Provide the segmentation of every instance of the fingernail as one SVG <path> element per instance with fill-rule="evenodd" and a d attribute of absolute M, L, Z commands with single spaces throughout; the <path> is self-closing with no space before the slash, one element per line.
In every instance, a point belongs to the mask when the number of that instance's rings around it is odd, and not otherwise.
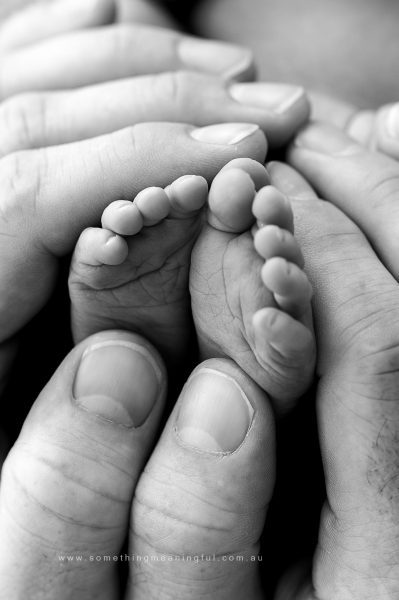
<path fill-rule="evenodd" d="M 396 140 L 399 140 L 399 102 L 391 106 L 387 111 L 385 115 L 385 128 L 388 136 Z"/>
<path fill-rule="evenodd" d="M 195 140 L 208 143 L 223 145 L 232 145 L 237 144 L 254 134 L 259 128 L 257 125 L 245 123 L 229 123 L 223 124 L 213 125 L 195 129 L 191 131 L 191 135 Z"/>
<path fill-rule="evenodd" d="M 179 57 L 184 66 L 191 70 L 197 70 L 224 76 L 227 79 L 237 77 L 244 73 L 253 69 L 253 60 L 252 53 L 248 50 L 229 44 L 223 42 L 203 40 L 195 38 L 185 37 L 179 43 L 177 49 Z"/>
<path fill-rule="evenodd" d="M 294 142 L 294 145 L 299 148 L 303 148 L 323 154 L 335 156 L 358 154 L 363 149 L 357 143 L 343 132 L 330 125 L 318 123 L 315 123 L 308 126 L 299 133 Z"/>
<path fill-rule="evenodd" d="M 282 84 L 252 83 L 238 83 L 232 85 L 229 90 L 232 98 L 241 104 L 248 106 L 270 110 L 277 114 L 283 114 L 287 112 L 299 101 L 305 97 L 305 91 L 300 87 Z"/>
<path fill-rule="evenodd" d="M 182 392 L 181 405 L 177 418 L 176 427 L 176 432 L 179 439 L 183 444 L 204 452 L 217 453 L 230 453 L 236 450 L 244 441 L 252 422 L 254 410 L 246 395 L 235 380 L 224 373 L 211 369 L 204 368 L 196 372 L 188 382 Z"/>
<path fill-rule="evenodd" d="M 120 340 L 98 343 L 88 348 L 83 354 L 75 380 L 73 393 L 76 404 L 83 409 L 106 421 L 129 428 L 137 428 L 144 424 L 151 412 L 156 402 L 160 392 L 162 381 L 162 372 L 155 359 L 146 348 L 134 343 Z"/>

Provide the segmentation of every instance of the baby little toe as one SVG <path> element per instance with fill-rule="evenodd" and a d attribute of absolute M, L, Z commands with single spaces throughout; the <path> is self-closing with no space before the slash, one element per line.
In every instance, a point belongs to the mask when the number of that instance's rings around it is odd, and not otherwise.
<path fill-rule="evenodd" d="M 125 260 L 128 252 L 127 244 L 123 238 L 106 229 L 96 228 L 87 228 L 81 235 L 77 243 L 72 261 L 73 270 L 77 270 L 78 265 L 92 266 L 111 265 L 119 265 Z"/>

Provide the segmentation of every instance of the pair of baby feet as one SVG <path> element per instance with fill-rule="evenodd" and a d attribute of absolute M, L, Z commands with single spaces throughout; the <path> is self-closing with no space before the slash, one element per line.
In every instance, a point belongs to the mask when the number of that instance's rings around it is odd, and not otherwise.
<path fill-rule="evenodd" d="M 132 202 L 123 200 L 111 203 L 102 214 L 102 228 L 88 228 L 81 234 L 72 260 L 69 283 L 72 306 L 72 328 L 76 342 L 98 331 L 108 329 L 126 329 L 140 333 L 155 344 L 169 365 L 176 367 L 183 364 L 194 325 L 199 347 L 201 359 L 219 356 L 230 357 L 273 398 L 277 410 L 284 411 L 303 394 L 311 381 L 315 362 L 315 346 L 311 323 L 311 286 L 305 273 L 302 254 L 294 236 L 293 213 L 288 199 L 270 184 L 266 168 L 251 159 L 236 159 L 224 167 L 215 178 L 209 191 L 206 181 L 201 177 L 188 175 L 178 179 L 165 189 L 152 187 L 144 190 Z"/>

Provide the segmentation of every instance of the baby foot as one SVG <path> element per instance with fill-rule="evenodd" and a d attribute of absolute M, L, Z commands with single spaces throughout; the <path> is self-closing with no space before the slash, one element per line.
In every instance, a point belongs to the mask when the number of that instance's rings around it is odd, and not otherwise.
<path fill-rule="evenodd" d="M 82 233 L 77 244 L 71 266 L 69 284 L 72 307 L 72 327 L 75 343 L 96 332 L 107 329 L 122 329 L 141 333 L 157 347 L 171 366 L 179 364 L 185 352 L 193 329 L 188 284 L 189 269 L 192 248 L 201 226 L 202 209 L 207 200 L 208 190 L 207 182 L 200 176 L 185 176 L 178 179 L 165 189 L 153 187 L 142 190 L 133 202 L 120 200 L 112 203 L 105 209 L 102 218 L 102 228 L 89 228 Z"/>
<path fill-rule="evenodd" d="M 315 363 L 315 344 L 312 331 L 311 310 L 311 286 L 303 270 L 304 262 L 301 251 L 294 237 L 293 215 L 289 200 L 275 188 L 270 186 L 266 170 L 260 164 L 248 159 L 238 159 L 225 166 L 215 178 L 209 193 L 208 223 L 203 229 L 193 251 L 190 281 L 193 314 L 202 358 L 229 356 L 275 400 L 277 409 L 284 411 L 305 392 L 311 382 Z"/>

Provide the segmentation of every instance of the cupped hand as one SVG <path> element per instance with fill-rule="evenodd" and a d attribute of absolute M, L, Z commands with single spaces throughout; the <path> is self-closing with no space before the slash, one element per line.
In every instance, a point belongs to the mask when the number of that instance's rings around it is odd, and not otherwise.
<path fill-rule="evenodd" d="M 342 130 L 356 141 L 370 149 L 383 153 L 397 160 L 399 159 L 399 103 L 395 102 L 382 106 L 377 109 L 361 110 L 349 103 L 323 94 L 314 92 L 310 94 L 312 106 L 312 119 L 330 124 Z"/>
<path fill-rule="evenodd" d="M 175 598 L 262 598 L 259 568 L 259 539 L 274 483 L 274 429 L 272 411 L 264 395 L 232 361 L 211 360 L 199 366 L 189 379 L 149 460 L 160 422 L 166 391 L 166 375 L 160 357 L 150 345 L 134 334 L 112 331 L 87 339 L 70 353 L 39 397 L 3 467 L 0 492 L 0 598 L 10 600 L 19 598 L 64 599 Z M 121 590 L 118 572 L 122 564 L 130 571 L 127 591 Z M 130 521 L 129 547 L 123 548 Z"/>
<path fill-rule="evenodd" d="M 259 600 L 264 598 L 263 583 L 269 572 L 259 566 L 259 541 L 273 492 L 275 463 L 273 418 L 267 398 L 229 361 L 213 360 L 199 366 L 188 382 L 148 463 L 165 391 L 165 375 L 157 354 L 140 337 L 119 332 L 105 332 L 85 341 L 70 354 L 38 400 L 3 470 L 1 522 L 2 564 L 8 600 L 33 591 L 31 573 L 35 573 L 33 593 L 39 598 L 119 598 L 117 571 L 123 561 L 130 570 L 127 598 L 198 598 Z M 287 573 L 276 594 L 276 600 L 333 600 L 396 599 L 399 590 L 397 504 L 397 440 L 399 436 L 398 389 L 399 305 L 397 284 L 356 224 L 330 203 L 319 200 L 307 182 L 288 166 L 274 163 L 269 166 L 273 184 L 290 196 L 296 212 L 296 231 L 315 290 L 315 318 L 319 349 L 318 415 L 320 441 L 326 476 L 327 498 L 321 519 L 319 544 L 314 557 L 312 579 L 303 584 L 303 575 L 299 570 Z M 130 517 L 130 549 L 121 550 Z"/>
<path fill-rule="evenodd" d="M 59 257 L 71 252 L 82 229 L 97 224 L 105 207 L 114 200 L 131 199 L 146 186 L 167 186 L 180 175 L 200 174 L 210 181 L 220 168 L 235 157 L 247 156 L 264 161 L 266 144 L 262 129 L 271 144 L 283 144 L 307 118 L 309 108 L 305 93 L 294 86 L 242 82 L 252 74 L 252 54 L 245 49 L 227 44 L 194 38 L 170 31 L 129 24 L 112 24 L 113 4 L 110 0 L 76 3 L 63 0 L 50 5 L 39 3 L 3 22 L 0 36 L 2 57 L 0 65 L 0 125 L 2 132 L 0 144 L 0 229 L 1 233 L 0 296 L 0 344 L 7 344 L 48 300 L 55 282 Z M 0 381 L 4 380 L 9 353 L 0 363 Z"/>
<path fill-rule="evenodd" d="M 86 3 L 74 3 L 58 0 L 50 8 L 45 4 L 34 5 L 3 23 L 1 31 L 0 97 L 3 101 L 0 110 L 0 122 L 3 133 L 0 148 L 0 156 L 16 150 L 59 144 L 97 136 L 140 122 L 159 121 L 187 122 L 200 126 L 221 122 L 247 122 L 260 124 L 272 145 L 283 145 L 309 116 L 309 105 L 303 89 L 291 85 L 259 83 L 246 83 L 255 76 L 252 52 L 239 46 L 187 36 L 171 30 L 129 23 L 109 23 L 113 13 L 113 0 L 99 0 Z"/>
<path fill-rule="evenodd" d="M 318 371 L 320 378 L 318 401 L 320 439 L 326 477 L 327 499 L 322 517 L 318 549 L 314 560 L 313 573 L 314 597 L 335 599 L 396 598 L 399 592 L 399 552 L 397 459 L 399 451 L 399 415 L 397 399 L 399 391 L 399 269 L 397 235 L 397 200 L 399 193 L 399 164 L 391 158 L 368 150 L 339 130 L 329 125 L 313 124 L 303 130 L 290 150 L 289 159 L 326 201 L 321 201 L 305 180 L 286 167 L 275 175 L 293 200 L 297 217 L 296 234 L 302 245 L 308 272 L 315 291 L 315 321 L 319 354 Z M 297 598 L 294 592 L 286 598 Z M 313 598 L 310 592 L 304 598 Z"/>

